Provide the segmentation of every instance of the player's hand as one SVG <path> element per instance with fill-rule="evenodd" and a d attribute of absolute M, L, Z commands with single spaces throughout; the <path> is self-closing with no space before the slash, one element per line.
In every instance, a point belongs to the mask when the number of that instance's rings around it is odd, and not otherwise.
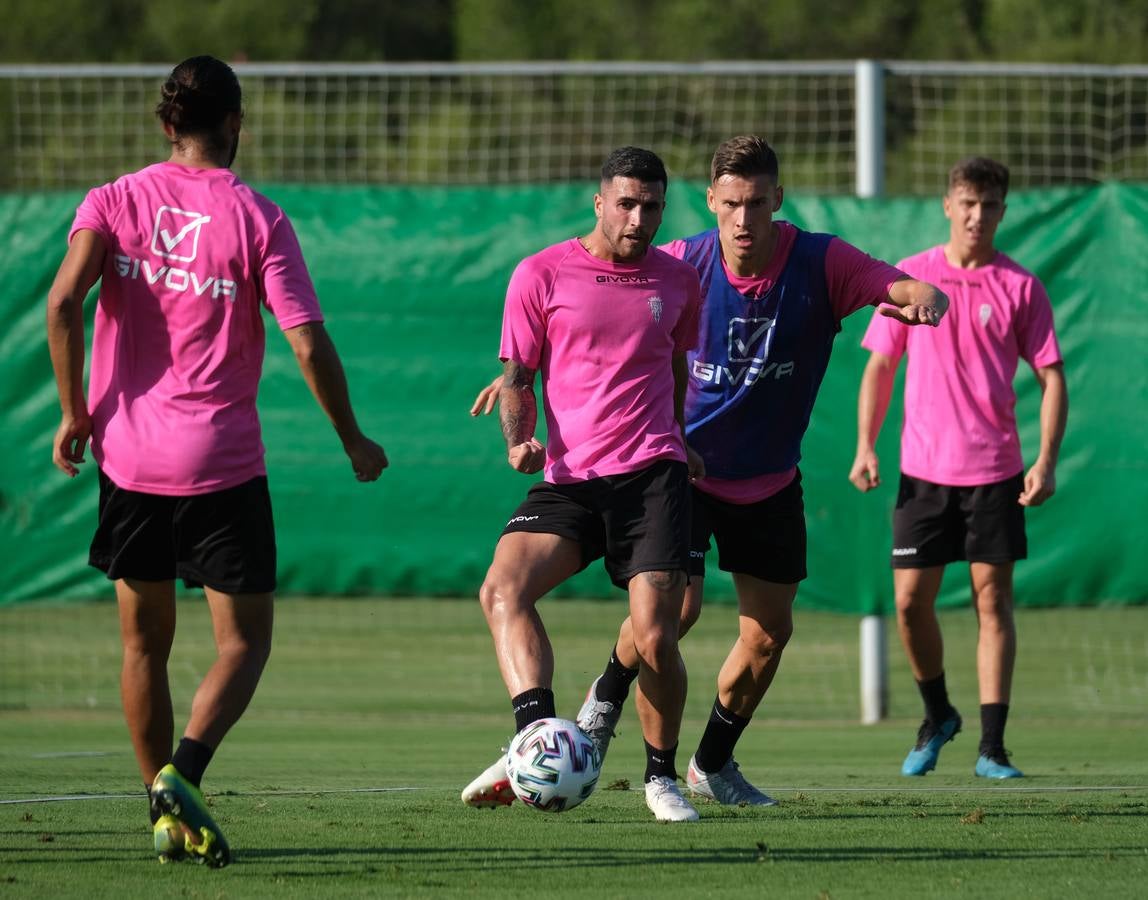
<path fill-rule="evenodd" d="M 860 491 L 865 493 L 881 485 L 879 471 L 879 461 L 875 452 L 871 450 L 863 450 L 858 452 L 848 476 L 851 483 Z"/>
<path fill-rule="evenodd" d="M 541 470 L 544 466 L 546 454 L 544 446 L 534 437 L 508 449 L 508 463 L 513 469 L 524 474 L 532 474 Z"/>
<path fill-rule="evenodd" d="M 686 450 L 687 463 L 689 478 L 692 481 L 705 478 L 706 474 L 705 465 L 704 461 L 700 454 L 687 445 Z"/>
<path fill-rule="evenodd" d="M 497 404 L 500 390 L 503 383 L 503 376 L 499 375 L 490 384 L 479 392 L 470 410 L 470 416 L 477 416 L 481 414 L 490 415 Z"/>
<path fill-rule="evenodd" d="M 944 312 L 940 307 L 931 305 L 913 304 L 902 307 L 884 304 L 878 307 L 878 311 L 884 316 L 896 319 L 906 325 L 927 325 L 937 327 Z"/>
<path fill-rule="evenodd" d="M 383 447 L 360 434 L 344 444 L 344 449 L 351 462 L 355 477 L 362 482 L 372 482 L 378 479 L 384 469 L 388 467 L 389 463 Z"/>
<path fill-rule="evenodd" d="M 1056 487 L 1055 470 L 1039 461 L 1029 469 L 1024 478 L 1024 491 L 1019 495 L 1018 502 L 1023 506 L 1035 507 L 1041 505 L 1055 493 Z"/>
<path fill-rule="evenodd" d="M 87 414 L 79 416 L 64 416 L 57 430 L 53 445 L 53 464 L 71 478 L 79 473 L 78 465 L 84 463 L 84 451 L 91 434 L 92 427 L 90 418 Z"/>

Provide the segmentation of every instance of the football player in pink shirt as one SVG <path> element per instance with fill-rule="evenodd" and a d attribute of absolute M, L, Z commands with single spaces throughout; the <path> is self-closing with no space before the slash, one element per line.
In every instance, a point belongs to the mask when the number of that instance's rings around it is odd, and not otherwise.
<path fill-rule="evenodd" d="M 684 665 L 678 650 L 678 623 L 686 581 L 689 531 L 689 476 L 702 474 L 699 459 L 688 460 L 682 411 L 686 380 L 685 353 L 696 345 L 700 299 L 696 269 L 650 246 L 663 217 L 667 177 L 663 162 L 650 151 L 627 146 L 613 152 L 604 163 L 594 205 L 597 224 L 587 236 L 565 240 L 520 262 L 507 289 L 500 353 L 505 368 L 499 396 L 501 424 L 511 467 L 523 473 L 545 472 L 504 527 L 479 595 L 514 712 L 516 733 L 539 719 L 555 716 L 552 649 L 535 604 L 542 596 L 600 556 L 614 584 L 628 591 L 639 680 L 651 701 L 640 717 L 647 750 L 646 803 L 659 821 L 696 821 L 697 813 L 678 789 L 675 759 L 686 687 Z M 513 796 L 502 757 L 463 789 L 463 802 L 478 807 L 510 804 Z M 534 383 L 540 375 L 548 434 L 545 446 L 535 436 L 537 414 Z"/>
<path fill-rule="evenodd" d="M 806 571 L 806 528 L 800 470 L 801 445 L 841 320 L 863 307 L 884 302 L 883 313 L 909 325 L 937 326 L 948 303 L 943 293 L 832 235 L 808 233 L 774 217 L 784 199 L 776 153 L 759 135 L 741 135 L 723 142 L 713 155 L 707 199 L 717 226 L 663 247 L 699 271 L 703 294 L 698 347 L 687 354 L 689 380 L 684 410 L 688 442 L 702 457 L 706 475 L 693 481 L 689 575 L 680 625 L 683 636 L 701 614 L 707 551 L 716 542 L 719 568 L 732 573 L 739 606 L 739 633 L 718 675 L 716 696 L 707 725 L 687 767 L 686 780 L 692 794 L 728 806 L 772 806 L 776 802 L 742 776 L 733 750 L 769 689 L 793 629 L 793 603 Z M 577 720 L 605 755 L 638 670 L 630 620 L 625 621 L 603 674 L 592 684 Z M 471 414 L 493 408 L 498 380 L 477 397 Z M 649 701 L 640 682 L 636 700 L 639 716 Z"/>
<path fill-rule="evenodd" d="M 100 482 L 99 519 L 88 560 L 115 582 L 124 654 L 121 681 L 125 717 L 150 802 L 155 850 L 162 861 L 195 858 L 218 868 L 231 859 L 227 841 L 208 811 L 198 787 L 211 757 L 253 696 L 271 648 L 276 557 L 275 537 L 256 402 L 265 344 L 261 307 L 270 310 L 292 347 L 304 378 L 336 430 L 357 479 L 374 482 L 388 463 L 383 448 L 363 435 L 353 414 L 342 365 L 330 339 L 292 226 L 280 208 L 242 183 L 231 171 L 243 117 L 240 85 L 229 65 L 201 55 L 178 64 L 164 84 L 156 113 L 171 144 L 171 158 L 90 191 L 76 213 L 67 251 L 48 296 L 47 332 L 63 416 L 54 440 L 53 463 L 75 477 L 89 439 Z M 189 721 L 173 755 L 174 723 L 167 668 L 176 623 L 175 578 L 206 591 L 218 653 L 195 694 Z M 83 385 L 85 346 L 83 300 L 99 280 L 87 397 Z"/>
<path fill-rule="evenodd" d="M 975 156 L 952 167 L 943 206 L 951 227 L 948 241 L 898 263 L 905 272 L 940 286 L 953 300 L 943 329 L 905 329 L 888 318 L 874 316 L 862 344 L 872 352 L 861 381 L 858 415 L 858 450 L 848 478 L 860 491 L 870 491 L 881 483 L 875 444 L 889 404 L 899 359 L 908 354 L 901 447 L 901 476 L 894 516 L 892 561 L 898 630 L 924 702 L 926 717 L 902 766 L 903 775 L 920 776 L 935 768 L 941 747 L 961 730 L 962 719 L 950 701 L 945 682 L 942 635 L 934 607 L 947 563 L 967 560 L 979 630 L 977 657 L 982 735 L 974 771 L 977 776 L 1000 779 L 1021 777 L 1003 746 L 1016 650 L 1013 583 L 1014 562 L 1027 557 L 1024 508 L 1042 505 L 1056 490 L 1055 469 L 1067 418 L 1067 389 L 1049 299 L 1039 279 L 994 247 L 995 234 L 1005 213 L 1009 174 L 1005 165 Z M 1025 472 L 1016 425 L 1013 380 L 1021 357 L 1032 367 L 1041 389 L 1040 446 L 1035 463 Z"/>

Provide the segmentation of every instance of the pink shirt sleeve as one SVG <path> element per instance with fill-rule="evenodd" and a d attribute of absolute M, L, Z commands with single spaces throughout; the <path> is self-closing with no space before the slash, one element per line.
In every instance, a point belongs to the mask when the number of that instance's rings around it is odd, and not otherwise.
<path fill-rule="evenodd" d="M 112 195 L 115 188 L 115 184 L 106 184 L 89 191 L 85 198 L 78 208 L 68 236 L 69 243 L 78 230 L 90 230 L 99 234 L 107 245 L 113 238 L 111 228 L 112 208 L 115 204 Z"/>
<path fill-rule="evenodd" d="M 836 237 L 830 241 L 826 256 L 825 268 L 827 284 L 834 313 L 838 321 L 867 305 L 874 305 L 887 301 L 890 288 L 894 282 L 905 277 L 905 273 L 885 262 L 874 258 L 841 239 Z"/>
<path fill-rule="evenodd" d="M 1033 277 L 1030 282 L 1030 293 L 1023 318 L 1019 323 L 1019 342 L 1020 354 L 1033 368 L 1042 368 L 1062 361 L 1062 357 L 1055 333 L 1051 303 L 1045 288 L 1038 278 Z"/>
<path fill-rule="evenodd" d="M 505 301 L 500 348 L 500 360 L 512 360 L 536 371 L 540 365 L 542 348 L 545 338 L 545 301 L 548 287 L 534 259 L 529 258 L 519 263 L 510 280 Z"/>
<path fill-rule="evenodd" d="M 894 319 L 880 314 L 879 310 L 874 310 L 871 319 L 861 343 L 864 348 L 884 355 L 896 361 L 902 357 L 906 349 L 909 327 Z"/>
<path fill-rule="evenodd" d="M 683 259 L 687 245 L 685 239 L 676 239 L 662 245 L 657 248 L 678 259 Z"/>
<path fill-rule="evenodd" d="M 296 234 L 288 218 L 280 209 L 271 222 L 259 275 L 261 296 L 264 304 L 274 315 L 280 328 L 284 330 L 311 322 L 323 322 L 323 317 L 312 281 L 306 266 Z"/>

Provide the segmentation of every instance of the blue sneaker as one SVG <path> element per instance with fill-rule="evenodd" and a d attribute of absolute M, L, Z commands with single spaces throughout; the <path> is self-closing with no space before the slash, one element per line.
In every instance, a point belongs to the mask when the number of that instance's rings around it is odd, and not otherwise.
<path fill-rule="evenodd" d="M 922 776 L 935 768 L 940 751 L 943 745 L 954 738 L 961 731 L 962 719 L 954 709 L 950 716 L 937 726 L 927 719 L 923 722 L 919 730 L 915 746 L 908 754 L 903 763 L 901 771 L 903 776 Z"/>
<path fill-rule="evenodd" d="M 976 763 L 975 770 L 975 776 L 997 779 L 1004 779 L 1024 777 L 1022 772 L 1010 764 L 1007 752 L 1002 747 L 996 750 L 981 754 Z"/>

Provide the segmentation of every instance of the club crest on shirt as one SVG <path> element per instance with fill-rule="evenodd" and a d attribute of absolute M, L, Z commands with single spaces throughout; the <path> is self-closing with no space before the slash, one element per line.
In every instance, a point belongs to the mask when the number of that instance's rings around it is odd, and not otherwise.
<path fill-rule="evenodd" d="M 662 317 L 663 303 L 662 299 L 657 296 L 648 298 L 648 303 L 654 323 L 660 323 Z"/>
<path fill-rule="evenodd" d="M 979 308 L 979 320 L 982 327 L 987 325 L 992 313 L 992 309 L 990 305 L 984 302 Z"/>

